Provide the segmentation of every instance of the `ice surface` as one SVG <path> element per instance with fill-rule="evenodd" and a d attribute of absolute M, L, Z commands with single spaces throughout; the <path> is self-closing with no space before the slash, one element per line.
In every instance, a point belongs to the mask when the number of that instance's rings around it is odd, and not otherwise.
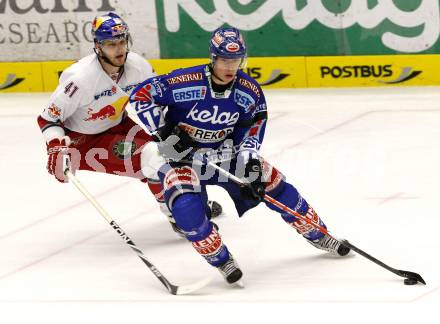
<path fill-rule="evenodd" d="M 280 169 L 314 207 L 335 235 L 349 239 L 352 243 L 393 267 L 421 273 L 428 285 L 405 286 L 402 279 L 358 255 L 337 260 L 312 247 L 282 221 L 278 215 L 261 205 L 239 219 L 225 191 L 214 187 L 209 189 L 211 198 L 223 203 L 224 214 L 216 220 L 223 238 L 242 268 L 246 287 L 240 290 L 227 287 L 218 271 L 207 265 L 191 246 L 174 233 L 146 187 L 136 180 L 80 171 L 77 176 L 155 265 L 175 284 L 188 283 L 210 275 L 213 280 L 209 286 L 190 296 L 171 296 L 102 218 L 71 184 L 60 184 L 47 174 L 45 146 L 35 118 L 46 104 L 50 94 L 0 94 L 0 137 L 1 214 L 0 243 L 0 314 L 8 314 L 8 323 L 24 323 L 26 318 L 47 323 L 76 323 L 82 315 L 87 322 L 161 322 L 167 319 L 183 322 L 216 322 L 321 321 L 361 323 L 375 321 L 421 321 L 422 316 L 437 317 L 434 307 L 440 304 L 439 176 L 440 154 L 440 87 L 425 88 L 331 89 L 267 91 L 269 119 L 262 155 Z"/>

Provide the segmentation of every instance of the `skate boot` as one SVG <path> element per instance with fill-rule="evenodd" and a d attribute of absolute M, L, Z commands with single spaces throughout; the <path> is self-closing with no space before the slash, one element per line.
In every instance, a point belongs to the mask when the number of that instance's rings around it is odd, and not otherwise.
<path fill-rule="evenodd" d="M 341 242 L 327 234 L 325 234 L 320 238 L 313 241 L 309 240 L 307 240 L 308 242 L 317 248 L 331 253 L 332 254 L 338 256 L 343 256 L 347 255 L 350 251 L 350 248 L 344 246 Z"/>
<path fill-rule="evenodd" d="M 170 224 L 174 232 L 178 234 L 178 236 L 183 237 L 181 238 L 186 238 L 185 233 L 182 229 L 180 229 L 174 221 L 174 219 L 172 219 L 171 221 L 170 219 Z M 211 221 L 211 222 L 213 226 L 218 232 L 219 228 L 217 224 Z"/>
<path fill-rule="evenodd" d="M 238 286 L 243 287 L 243 284 L 240 279 L 241 279 L 243 274 L 238 265 L 233 258 L 233 257 L 229 252 L 229 258 L 224 264 L 219 266 L 218 268 L 219 272 L 223 275 L 224 278 L 229 284 Z"/>
<path fill-rule="evenodd" d="M 214 218 L 219 216 L 222 212 L 222 206 L 218 203 L 215 201 L 208 200 L 208 202 L 207 203 L 211 211 L 211 218 Z"/>

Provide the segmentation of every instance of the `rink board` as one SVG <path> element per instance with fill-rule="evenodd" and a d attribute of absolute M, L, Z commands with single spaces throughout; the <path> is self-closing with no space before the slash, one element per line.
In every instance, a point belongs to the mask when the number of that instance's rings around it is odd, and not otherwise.
<path fill-rule="evenodd" d="M 409 86 L 440 85 L 440 55 L 390 55 L 388 56 L 354 56 L 344 57 L 340 56 L 324 57 L 310 57 L 306 58 L 308 86 L 313 88 L 328 87 L 377 86 L 404 85 Z"/>
<path fill-rule="evenodd" d="M 258 81 L 265 88 L 294 88 L 345 87 L 364 87 L 417 86 L 440 85 L 440 55 L 378 55 L 376 56 L 358 56 L 274 57 L 248 58 L 244 71 Z M 56 88 L 59 76 L 65 68 L 71 65 L 74 61 L 56 61 L 52 62 L 34 62 L 0 63 L 0 92 L 50 92 Z M 165 74 L 175 69 L 208 63 L 208 59 L 154 59 L 150 61 L 157 74 Z"/>

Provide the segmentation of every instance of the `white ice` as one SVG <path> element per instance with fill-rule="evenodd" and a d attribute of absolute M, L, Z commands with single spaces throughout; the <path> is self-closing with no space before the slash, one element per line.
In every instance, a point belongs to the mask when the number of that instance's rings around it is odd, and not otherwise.
<path fill-rule="evenodd" d="M 428 285 L 405 286 L 401 278 L 355 253 L 345 258 L 333 258 L 309 245 L 275 213 L 262 204 L 239 219 L 226 192 L 216 188 L 210 188 L 210 197 L 223 204 L 224 214 L 216 219 L 223 238 L 243 270 L 245 289 L 229 288 L 218 272 L 197 255 L 190 244 L 176 236 L 145 186 L 133 179 L 79 171 L 76 176 L 96 197 L 150 260 L 175 284 L 189 283 L 208 276 L 212 278 L 210 285 L 189 296 L 172 296 L 72 184 L 60 184 L 45 171 L 46 150 L 35 118 L 46 104 L 50 94 L 0 94 L 0 179 L 1 183 L 0 272 L 0 323 L 66 323 L 155 322 L 173 319 L 177 322 L 300 322 L 345 322 L 422 321 L 422 316 L 439 318 L 434 306 L 440 305 L 439 171 L 440 109 L 440 87 L 412 88 L 331 89 L 266 91 L 269 119 L 262 155 L 280 169 L 314 207 L 335 235 L 344 238 L 394 268 L 420 273 Z"/>

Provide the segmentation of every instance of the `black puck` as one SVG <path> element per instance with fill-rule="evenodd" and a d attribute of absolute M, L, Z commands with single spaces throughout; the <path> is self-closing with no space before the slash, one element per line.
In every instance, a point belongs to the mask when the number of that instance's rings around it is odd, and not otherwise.
<path fill-rule="evenodd" d="M 404 284 L 407 285 L 414 285 L 418 283 L 418 280 L 414 278 L 407 278 L 404 280 Z"/>

